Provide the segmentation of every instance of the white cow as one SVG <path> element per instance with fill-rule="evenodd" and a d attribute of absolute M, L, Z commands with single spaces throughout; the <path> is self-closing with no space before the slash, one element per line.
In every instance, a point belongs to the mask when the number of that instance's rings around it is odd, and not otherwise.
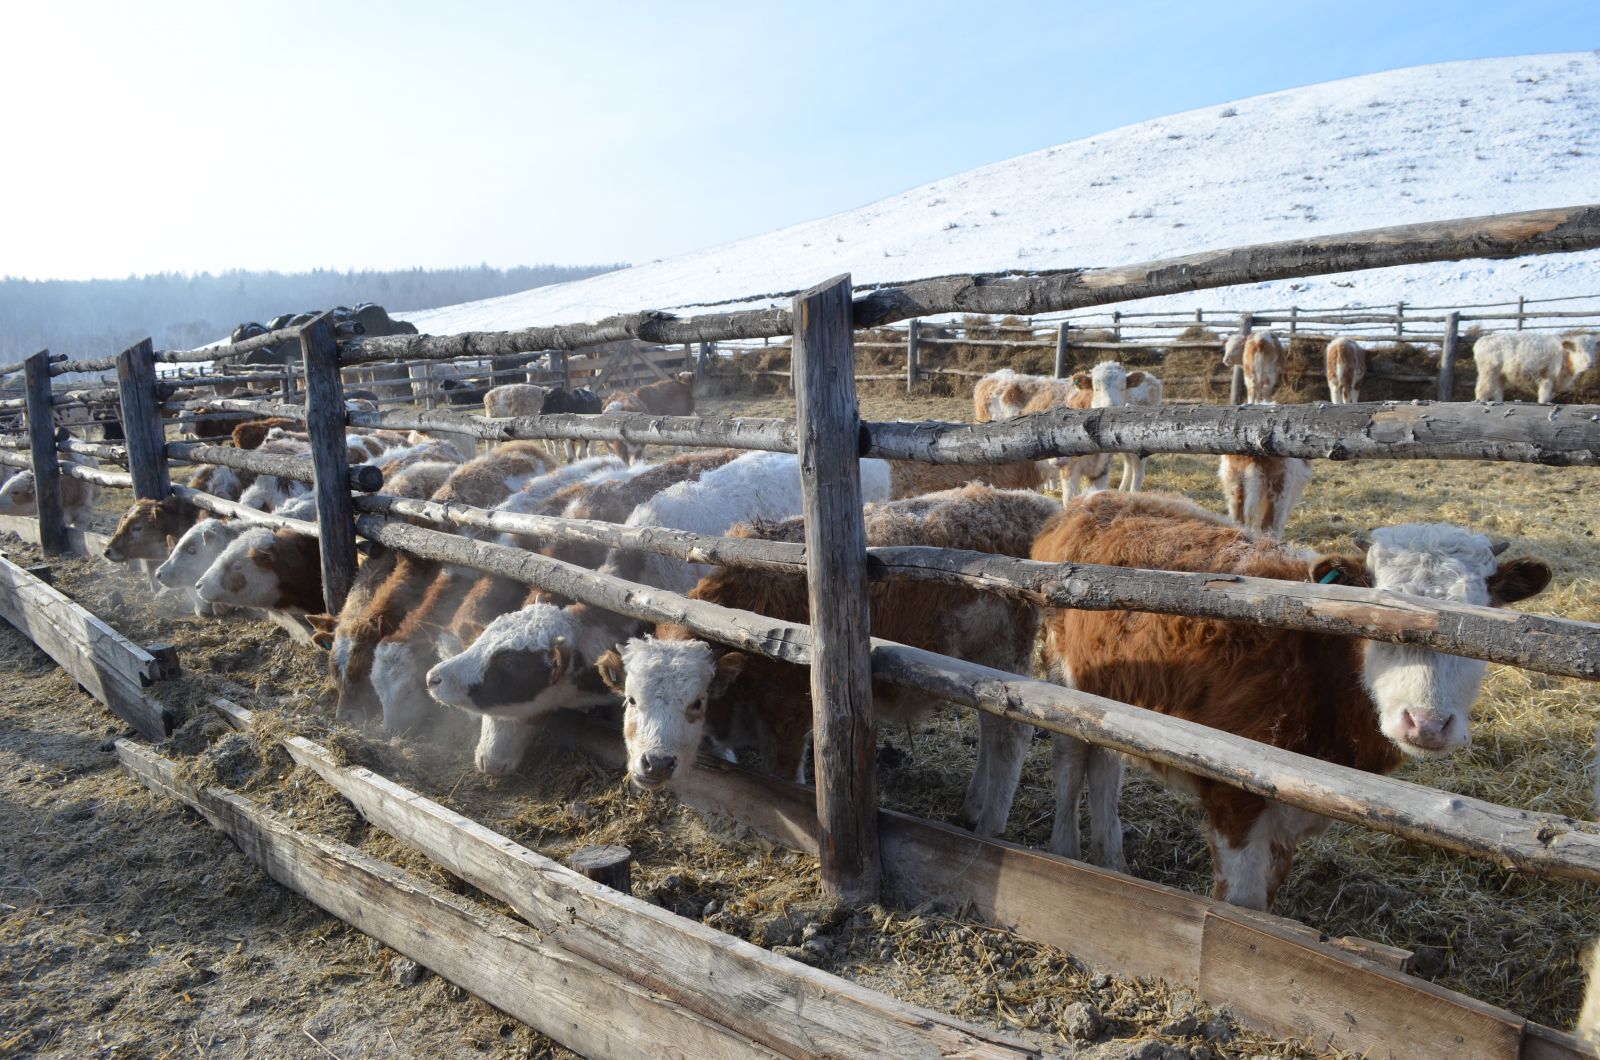
<path fill-rule="evenodd" d="M 1524 389 L 1536 390 L 1538 404 L 1552 403 L 1556 394 L 1572 388 L 1578 376 L 1592 368 L 1600 355 L 1600 334 L 1570 334 L 1561 336 L 1535 333 L 1503 333 L 1483 337 L 1476 342 L 1473 354 L 1477 372 L 1475 398 L 1481 401 L 1503 401 L 1507 382 Z"/>

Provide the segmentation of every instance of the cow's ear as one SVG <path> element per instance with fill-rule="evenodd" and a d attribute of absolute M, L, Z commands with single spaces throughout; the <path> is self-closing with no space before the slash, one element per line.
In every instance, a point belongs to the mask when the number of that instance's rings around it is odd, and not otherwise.
<path fill-rule="evenodd" d="M 1531 597 L 1542 591 L 1550 582 L 1552 575 L 1551 569 L 1544 561 L 1531 558 L 1517 558 L 1500 562 L 1495 573 L 1487 579 L 1491 605 L 1501 606 Z"/>
<path fill-rule="evenodd" d="M 167 548 L 169 552 L 175 550 L 178 540 L 176 536 L 168 533 L 165 537 Z"/>
<path fill-rule="evenodd" d="M 1089 373 L 1081 372 L 1075 374 L 1071 377 L 1074 384 L 1078 389 L 1083 390 L 1092 389 L 1092 379 Z"/>
<path fill-rule="evenodd" d="M 619 695 L 624 694 L 625 680 L 625 673 L 624 666 L 619 654 L 614 650 L 607 650 L 599 659 L 596 664 L 596 669 L 605 685 Z"/>
<path fill-rule="evenodd" d="M 1126 386 L 1131 389 L 1141 386 L 1145 381 L 1145 373 L 1141 371 L 1135 371 L 1126 374 Z"/>
<path fill-rule="evenodd" d="M 268 570 L 273 570 L 273 558 L 270 550 L 252 547 L 247 552 L 248 558 L 261 568 Z"/>
<path fill-rule="evenodd" d="M 1338 584 L 1363 587 L 1372 587 L 1372 577 L 1362 558 L 1335 554 L 1329 554 L 1318 557 L 1311 565 L 1310 573 L 1312 581 L 1318 584 Z"/>
<path fill-rule="evenodd" d="M 708 697 L 718 698 L 724 695 L 741 673 L 746 660 L 744 654 L 737 652 L 726 652 L 717 659 L 715 671 L 708 689 Z"/>
<path fill-rule="evenodd" d="M 573 655 L 572 649 L 566 642 L 566 637 L 557 636 L 550 647 L 550 659 L 551 669 L 549 681 L 549 685 L 553 687 L 561 681 L 570 667 Z"/>

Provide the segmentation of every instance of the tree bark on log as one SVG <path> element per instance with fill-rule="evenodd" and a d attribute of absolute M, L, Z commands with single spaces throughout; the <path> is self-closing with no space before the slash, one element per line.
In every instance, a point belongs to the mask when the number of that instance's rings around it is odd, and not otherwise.
<path fill-rule="evenodd" d="M 48 351 L 41 351 L 28 359 L 24 368 L 25 386 L 26 426 L 31 445 L 31 458 L 27 465 L 33 470 L 37 521 L 42 549 L 47 555 L 63 554 L 71 548 L 60 486 L 60 474 L 50 384 Z"/>
<path fill-rule="evenodd" d="M 211 464 L 289 479 L 304 483 L 314 483 L 315 476 L 312 458 L 278 453 L 266 453 L 198 442 L 170 442 L 166 444 L 167 456 L 197 464 Z M 370 464 L 348 465 L 351 488 L 365 492 L 376 492 L 383 487 L 383 475 L 379 468 Z"/>
<path fill-rule="evenodd" d="M 1068 269 L 1026 275 L 976 274 L 939 277 L 871 289 L 852 303 L 855 328 L 875 327 L 907 319 L 960 313 L 1031 316 L 1196 290 L 1415 263 L 1569 252 L 1600 247 L 1600 205 L 1584 205 L 1380 228 L 1307 239 L 1215 250 L 1171 259 L 1106 268 Z M 663 344 L 778 337 L 794 333 L 792 312 L 777 307 L 680 318 L 656 310 L 624 314 L 593 323 L 537 327 L 504 332 L 472 332 L 449 336 L 396 336 L 347 340 L 340 361 L 347 365 L 400 357 L 429 360 L 516 354 L 531 350 L 567 350 L 632 338 Z"/>
<path fill-rule="evenodd" d="M 168 495 L 171 483 L 164 448 L 165 436 L 159 413 L 162 396 L 158 393 L 152 341 L 148 338 L 117 356 L 118 396 L 130 470 L 134 478 L 134 488 L 137 498 L 160 501 Z"/>

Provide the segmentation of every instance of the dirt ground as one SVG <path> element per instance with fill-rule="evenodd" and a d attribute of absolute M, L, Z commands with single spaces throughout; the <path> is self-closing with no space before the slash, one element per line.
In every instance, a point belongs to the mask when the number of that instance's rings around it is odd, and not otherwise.
<path fill-rule="evenodd" d="M 18 633 L 0 625 L 0 1056 L 567 1055 L 551 1042 L 423 971 L 272 883 L 209 826 L 124 777 L 104 744 L 118 725 Z M 588 843 L 622 842 L 636 853 L 636 892 L 666 907 L 902 997 L 1018 1034 L 1050 1050 L 1098 1057 L 1324 1055 L 1312 1045 L 1258 1040 L 1182 991 L 1085 969 L 1064 953 L 925 909 L 839 913 L 817 900 L 814 864 L 725 822 L 707 821 L 668 798 L 627 792 L 616 774 L 554 748 L 510 778 L 485 778 L 472 769 L 469 738 L 458 732 L 430 745 L 330 729 L 322 659 L 264 622 L 189 618 L 126 571 L 86 560 L 54 563 L 58 586 L 137 641 L 178 644 L 186 676 L 156 687 L 161 699 L 194 715 L 166 749 L 318 833 L 349 842 L 459 891 L 462 886 L 360 820 L 332 791 L 212 721 L 198 707 L 215 692 L 284 716 L 285 722 L 555 858 Z M 1533 879 L 1359 829 L 1339 826 L 1305 848 L 1275 910 L 1333 934 L 1354 934 L 1418 951 L 1419 974 L 1557 1026 L 1570 1021 L 1581 989 L 1575 958 L 1600 918 L 1594 888 Z M 1320 464 L 1289 535 L 1320 547 L 1351 548 L 1351 535 L 1370 526 L 1416 519 L 1448 519 L 1504 536 L 1553 562 L 1557 581 L 1529 610 L 1600 620 L 1595 471 L 1457 463 Z M 1589 817 L 1583 763 L 1600 707 L 1593 685 L 1494 666 L 1475 717 L 1475 745 L 1449 761 L 1410 767 L 1408 779 L 1532 809 Z M 880 773 L 885 804 L 941 820 L 953 818 L 976 744 L 973 719 L 942 711 L 914 731 L 885 731 Z M 1133 773 L 1123 807 L 1133 873 L 1199 892 L 1210 886 L 1206 851 L 1187 803 Z M 1042 847 L 1051 827 L 1047 743 L 1034 745 L 1007 838 Z M 969 398 L 916 396 L 895 385 L 862 388 L 863 413 L 872 418 L 967 418 Z M 1164 456 L 1151 460 L 1146 484 L 1220 507 L 1212 460 Z M 708 401 L 704 411 L 792 416 L 792 398 Z M 4 553 L 32 563 L 38 554 L 12 542 Z M 108 519 L 123 500 L 107 497 Z"/>

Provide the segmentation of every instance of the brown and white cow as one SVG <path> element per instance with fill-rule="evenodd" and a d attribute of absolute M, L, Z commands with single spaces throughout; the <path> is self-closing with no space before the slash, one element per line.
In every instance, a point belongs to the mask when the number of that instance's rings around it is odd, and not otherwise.
<path fill-rule="evenodd" d="M 1219 458 L 1219 477 L 1230 518 L 1244 527 L 1281 539 L 1293 508 L 1297 505 L 1313 472 L 1309 461 L 1296 458 L 1260 457 L 1229 454 Z M 1229 339 L 1223 362 L 1229 366 L 1240 365 L 1244 368 L 1247 404 L 1271 404 L 1284 367 L 1285 351 L 1282 343 L 1272 331 L 1256 331 L 1245 337 L 1236 335 Z"/>
<path fill-rule="evenodd" d="M 615 391 L 607 397 L 603 410 L 608 413 L 623 412 L 680 416 L 693 414 L 695 408 L 694 373 L 685 372 L 672 379 L 660 380 L 630 391 Z M 610 444 L 617 457 L 629 463 L 636 462 L 642 455 L 643 445 L 617 441 Z"/>
<path fill-rule="evenodd" d="M 1044 660 L 1052 681 L 1356 769 L 1391 773 L 1405 757 L 1440 757 L 1469 742 L 1468 713 L 1482 686 L 1486 663 L 1405 645 L 1173 615 L 1060 609 L 1046 611 Z M 1478 605 L 1511 603 L 1539 593 L 1551 579 L 1549 566 L 1537 559 L 1499 560 L 1488 538 L 1448 524 L 1411 524 L 1374 530 L 1364 556 L 1319 555 L 1281 544 L 1225 522 L 1178 496 L 1100 492 L 1071 503 L 1037 538 L 1032 558 L 1049 563 L 1075 562 L 1372 586 L 1404 594 Z M 1327 827 L 1327 818 L 1168 767 L 1148 766 L 1168 783 L 1197 795 L 1205 813 L 1213 857 L 1215 897 L 1239 905 L 1265 909 L 1288 873 L 1297 844 Z M 1056 737 L 1057 806 L 1052 850 L 1075 858 L 1078 852 L 1077 807 L 1087 773 L 1095 861 L 1118 869 L 1124 866 L 1117 798 L 1123 768 L 1116 756 L 1065 737 Z"/>
<path fill-rule="evenodd" d="M 1368 355 L 1366 349 L 1354 340 L 1346 337 L 1338 337 L 1328 343 L 1325 353 L 1325 373 L 1329 388 L 1331 403 L 1354 403 L 1359 401 L 1359 392 L 1366 371 Z"/>
<path fill-rule="evenodd" d="M 1555 395 L 1571 388 L 1579 375 L 1593 368 L 1600 353 L 1600 335 L 1575 333 L 1564 335 L 1525 333 L 1489 335 L 1478 339 L 1474 346 L 1473 358 L 1477 373 L 1475 396 L 1478 401 L 1503 401 L 1506 383 L 1536 391 L 1536 400 L 1542 404 L 1552 403 Z"/>

